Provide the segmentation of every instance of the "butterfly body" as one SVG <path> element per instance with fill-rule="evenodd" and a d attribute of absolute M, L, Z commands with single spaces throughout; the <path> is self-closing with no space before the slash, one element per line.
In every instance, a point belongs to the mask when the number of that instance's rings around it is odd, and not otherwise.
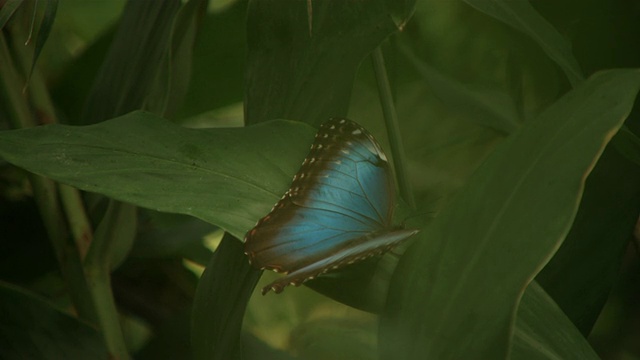
<path fill-rule="evenodd" d="M 386 156 L 374 138 L 361 126 L 347 119 L 331 119 L 320 127 L 308 156 L 295 176 L 289 189 L 273 208 L 245 237 L 245 252 L 254 266 L 287 274 L 263 289 L 263 294 L 271 290 L 281 292 L 286 285 L 298 285 L 323 273 L 385 252 L 418 231 L 392 227 L 395 189 Z"/>

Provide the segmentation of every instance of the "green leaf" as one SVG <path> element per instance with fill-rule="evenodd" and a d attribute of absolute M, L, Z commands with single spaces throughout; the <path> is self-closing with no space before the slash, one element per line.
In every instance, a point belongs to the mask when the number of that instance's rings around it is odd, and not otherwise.
<path fill-rule="evenodd" d="M 182 103 L 186 95 L 191 75 L 192 60 L 195 37 L 199 27 L 200 19 L 206 10 L 204 0 L 191 0 L 181 7 L 175 18 L 170 36 L 170 44 L 166 51 L 162 65 L 158 66 L 155 85 L 150 87 L 146 108 L 165 116 L 171 116 Z"/>
<path fill-rule="evenodd" d="M 129 1 L 126 5 L 116 35 L 106 58 L 94 82 L 92 89 L 85 105 L 85 109 L 81 123 L 86 124 L 99 122 L 143 107 L 155 85 L 158 72 L 164 61 L 170 45 L 172 27 L 181 2 L 177 0 L 159 1 Z M 148 110 L 159 112 L 165 108 L 156 103 L 154 108 Z"/>
<path fill-rule="evenodd" d="M 25 1 L 23 0 L 6 0 L 0 8 L 0 30 L 2 30 L 6 24 L 11 18 L 20 5 Z"/>
<path fill-rule="evenodd" d="M 301 359 L 314 360 L 330 359 L 335 360 L 369 360 L 377 358 L 376 329 L 376 320 L 372 318 L 352 318 L 336 315 L 327 315 L 318 315 L 313 319 L 308 319 L 293 329 L 289 341 L 291 350 Z"/>
<path fill-rule="evenodd" d="M 418 237 L 403 257 L 394 275 L 381 328 L 381 347 L 384 358 L 459 358 L 500 359 L 508 356 L 517 307 L 524 289 L 557 249 L 568 233 L 577 211 L 586 178 L 606 145 L 630 112 L 640 85 L 640 72 L 633 70 L 615 70 L 596 74 L 552 105 L 537 118 L 528 122 L 494 150 L 456 197 Z"/>
<path fill-rule="evenodd" d="M 12 285 L 0 281 L 0 347 L 3 359 L 108 359 L 108 353 L 100 334 L 96 329 L 72 316 L 57 309 L 47 302 L 34 295 Z"/>
<path fill-rule="evenodd" d="M 161 211 L 189 214 L 219 226 L 240 238 L 263 216 L 285 191 L 303 159 L 316 131 L 307 125 L 281 121 L 244 128 L 206 129 L 197 130 L 180 127 L 149 113 L 136 112 L 99 124 L 82 127 L 55 125 L 0 133 L 0 155 L 10 162 L 34 172 L 88 191 L 97 192 L 126 202 Z"/>
<path fill-rule="evenodd" d="M 505 134 L 513 133 L 519 126 L 517 113 L 508 96 L 503 92 L 486 89 L 474 90 L 454 79 L 448 77 L 417 57 L 409 47 L 401 46 L 400 51 L 415 68 L 432 92 L 453 111 L 460 113 L 463 117 L 480 125 L 488 127 Z"/>
<path fill-rule="evenodd" d="M 570 43 L 548 22 L 532 7 L 528 0 L 463 0 L 468 4 L 476 9 L 501 21 L 526 34 L 534 40 L 547 54 L 552 59 L 561 67 L 571 84 L 575 86 L 579 82 L 583 81 L 583 75 L 579 65 L 572 52 Z"/>
<path fill-rule="evenodd" d="M 55 19 L 58 6 L 58 0 L 48 0 L 46 5 L 44 14 L 36 40 L 32 62 L 28 77 L 30 78 L 33 72 L 38 58 L 47 40 L 52 28 Z"/>
<path fill-rule="evenodd" d="M 511 358 L 516 359 L 578 359 L 585 360 L 592 359 L 597 360 L 599 358 L 587 341 L 553 300 L 534 280 L 525 291 L 518 310 L 518 316 L 514 335 L 512 353 Z"/>
<path fill-rule="evenodd" d="M 246 27 L 245 20 L 247 13 L 247 1 L 236 1 L 232 6 L 218 13 L 207 13 L 202 20 L 202 24 L 196 40 L 193 52 L 193 76 L 190 80 L 186 98 L 183 105 L 178 112 L 177 117 L 182 118 L 191 117 L 215 109 L 243 101 L 244 90 L 243 85 L 246 56 Z"/>
<path fill-rule="evenodd" d="M 619 132 L 612 140 L 612 143 L 620 153 L 636 165 L 640 167 L 640 137 L 632 132 L 625 125 Z"/>
<path fill-rule="evenodd" d="M 221 243 L 214 254 L 199 282 L 194 301 L 191 330 L 194 358 L 198 360 L 231 359 L 241 359 L 240 334 L 245 309 L 262 272 L 251 267 L 243 254 L 243 243 L 226 234 Z"/>
<path fill-rule="evenodd" d="M 115 26 L 110 29 L 93 41 L 93 43 L 81 54 L 70 62 L 58 81 L 52 85 L 51 94 L 57 108 L 61 113 L 61 122 L 71 124 L 78 125 L 86 123 L 82 115 L 83 109 L 92 87 L 93 80 L 97 75 L 113 40 L 115 32 Z"/>
<path fill-rule="evenodd" d="M 614 142 L 622 133 L 622 128 L 608 146 L 587 180 L 584 195 L 570 233 L 556 254 L 537 277 L 539 282 L 558 304 L 585 336 L 589 334 L 605 303 L 615 282 L 617 282 L 625 251 L 640 212 L 640 167 L 618 152 Z"/>
<path fill-rule="evenodd" d="M 256 0 L 249 3 L 247 23 L 248 53 L 246 75 L 245 118 L 249 125 L 276 118 L 294 119 L 317 125 L 331 117 L 346 116 L 355 75 L 360 62 L 389 35 L 397 29 L 383 0 L 357 1 L 322 1 L 275 2 L 268 0 Z"/>
<path fill-rule="evenodd" d="M 135 239 L 137 220 L 137 212 L 135 207 L 130 204 L 125 204 L 120 202 L 110 201 L 104 217 L 102 218 L 95 231 L 94 238 L 86 258 L 86 265 L 94 263 L 110 271 L 114 270 L 126 259 Z"/>

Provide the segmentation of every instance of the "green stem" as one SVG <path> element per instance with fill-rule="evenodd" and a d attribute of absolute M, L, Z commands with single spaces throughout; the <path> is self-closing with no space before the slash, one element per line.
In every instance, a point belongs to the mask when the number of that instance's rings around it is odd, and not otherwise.
<path fill-rule="evenodd" d="M 390 86 L 387 75 L 383 56 L 381 48 L 377 47 L 372 54 L 373 65 L 377 83 L 384 117 L 389 138 L 396 176 L 401 196 L 408 205 L 415 210 L 415 202 L 409 179 L 408 180 L 407 171 L 405 163 L 405 155 L 394 104 Z"/>
<path fill-rule="evenodd" d="M 108 249 L 113 239 L 97 236 L 102 240 L 93 242 L 94 235 L 79 190 L 64 184 L 57 184 L 60 199 L 57 199 L 56 184 L 50 180 L 42 178 L 50 183 L 49 190 L 56 195 L 57 214 L 63 214 L 59 205 L 61 201 L 72 236 L 65 235 L 64 243 L 57 246 L 68 252 L 73 252 L 74 258 L 71 274 L 75 277 L 81 277 L 84 285 L 82 289 L 69 289 L 72 297 L 81 291 L 83 299 L 90 305 L 92 312 L 91 321 L 99 326 L 111 357 L 115 359 L 130 359 L 119 320 L 119 316 L 112 293 L 110 273 L 110 265 L 107 260 L 110 254 Z M 45 84 L 39 71 L 35 68 L 27 88 L 32 97 L 33 105 L 40 116 L 39 123 L 57 123 L 54 108 Z M 28 71 L 29 57 L 24 48 L 17 49 L 16 53 L 20 58 L 23 72 Z M 62 223 L 65 233 L 69 231 Z M 90 252 L 95 256 L 90 256 Z"/>
<path fill-rule="evenodd" d="M 97 312 L 97 322 L 109 351 L 110 358 L 114 359 L 123 360 L 130 359 L 123 333 L 119 320 L 120 320 L 111 289 L 110 272 L 107 268 L 102 267 L 97 264 L 93 264 L 85 267 L 92 295 Z"/>
<path fill-rule="evenodd" d="M 32 187 L 37 206 L 60 267 L 61 273 L 69 288 L 69 295 L 80 317 L 90 322 L 95 322 L 96 318 L 95 313 L 84 274 L 81 260 L 75 245 L 68 235 L 68 231 L 65 225 L 65 217 L 61 208 L 55 183 L 48 179 L 30 173 L 28 177 Z M 9 118 L 12 127 L 17 129 L 35 126 L 26 96 L 22 91 L 25 80 L 20 76 L 3 35 L 0 35 L 0 69 L 2 69 L 2 76 L 0 76 L 0 99 Z"/>
<path fill-rule="evenodd" d="M 68 223 L 72 236 L 81 258 L 84 259 L 92 242 L 93 234 L 92 228 L 85 209 L 83 200 L 79 190 L 73 187 L 63 184 L 58 184 L 58 188 L 62 205 L 67 216 Z"/>
<path fill-rule="evenodd" d="M 92 230 L 90 222 L 86 214 L 82 197 L 79 190 L 64 184 L 58 184 L 58 189 L 61 203 L 63 207 L 71 234 L 79 252 L 81 260 L 83 260 L 91 243 L 92 235 Z M 32 105 L 36 110 L 35 112 L 39 117 L 36 122 L 40 124 L 54 124 L 59 122 L 57 118 L 54 106 L 44 80 L 40 72 L 37 68 L 33 70 L 32 75 L 26 88 L 31 98 Z M 20 59 L 21 70 L 24 75 L 32 69 L 29 65 L 31 61 L 27 47 L 19 46 L 15 53 Z"/>
<path fill-rule="evenodd" d="M 130 359 L 119 319 L 119 315 L 111 289 L 110 274 L 114 257 L 121 235 L 117 226 L 123 222 L 122 217 L 130 219 L 135 211 L 135 206 L 111 200 L 101 224 L 97 227 L 93 241 L 85 260 L 85 269 L 98 315 L 98 324 L 103 333 L 107 347 L 111 355 L 118 359 Z"/>
<path fill-rule="evenodd" d="M 15 66 L 6 42 L 4 36 L 0 32 L 0 67 L 2 70 L 2 76 L 0 76 L 2 96 L 4 108 L 8 115 L 9 121 L 12 127 L 17 129 L 30 127 L 34 126 L 31 116 L 28 105 L 24 96 L 18 89 L 22 89 L 20 85 L 21 81 Z"/>

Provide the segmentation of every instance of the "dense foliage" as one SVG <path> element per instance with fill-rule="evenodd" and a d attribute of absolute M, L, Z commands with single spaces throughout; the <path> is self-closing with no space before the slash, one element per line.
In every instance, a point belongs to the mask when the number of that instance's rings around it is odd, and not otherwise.
<path fill-rule="evenodd" d="M 640 357 L 640 224 L 640 118 L 634 105 L 640 85 L 639 8 L 628 1 L 596 0 L 576 6 L 571 1 L 482 0 L 250 1 L 59 1 L 0 0 L 0 349 L 0 358 L 95 359 L 159 358 L 232 359 L 503 359 L 624 359 Z M 318 125 L 331 117 L 349 117 L 370 130 L 393 160 L 399 196 L 396 222 L 422 230 L 409 243 L 384 256 L 351 266 L 275 295 L 262 296 L 254 289 L 279 275 L 258 271 L 249 265 L 240 240 L 286 191 L 308 149 Z"/>

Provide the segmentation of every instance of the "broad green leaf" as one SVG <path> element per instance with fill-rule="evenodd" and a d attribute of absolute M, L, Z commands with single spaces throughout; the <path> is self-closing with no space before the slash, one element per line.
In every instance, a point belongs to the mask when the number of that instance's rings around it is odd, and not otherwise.
<path fill-rule="evenodd" d="M 553 300 L 534 280 L 524 293 L 518 311 L 513 341 L 511 358 L 515 360 L 520 359 L 574 359 L 578 360 L 599 359 L 587 341 Z"/>
<path fill-rule="evenodd" d="M 64 1 L 60 3 L 56 27 L 57 31 L 70 34 L 74 34 L 74 38 L 81 46 L 71 59 L 65 62 L 61 72 L 55 74 L 55 79 L 51 81 L 49 90 L 54 101 L 60 122 L 72 124 L 83 124 L 82 112 L 96 77 L 107 56 L 116 34 L 126 0 L 114 0 L 106 2 L 72 2 Z"/>
<path fill-rule="evenodd" d="M 614 143 L 623 133 L 622 128 L 611 142 L 596 165 L 586 182 L 584 195 L 570 233 L 556 254 L 538 276 L 537 280 L 553 298 L 585 336 L 589 334 L 605 303 L 613 286 L 618 280 L 620 268 L 627 245 L 640 211 L 640 167 L 618 152 Z"/>
<path fill-rule="evenodd" d="M 418 234 L 413 246 L 408 249 L 395 272 L 383 318 L 380 341 L 383 358 L 458 358 L 499 359 L 508 357 L 517 307 L 525 288 L 558 248 L 568 233 L 577 211 L 586 178 L 606 145 L 630 112 L 640 84 L 640 72 L 633 70 L 615 70 L 596 74 L 552 105 L 537 118 L 527 123 L 496 148 L 469 180 L 467 184 L 428 227 Z"/>
<path fill-rule="evenodd" d="M 181 7 L 175 18 L 170 36 L 170 42 L 165 54 L 163 62 L 158 68 L 156 76 L 156 84 L 150 87 L 150 92 L 146 101 L 146 108 L 164 116 L 172 116 L 185 98 L 191 77 L 192 60 L 195 37 L 199 28 L 200 20 L 206 9 L 206 0 L 190 0 Z"/>
<path fill-rule="evenodd" d="M 173 23 L 180 6 L 180 1 L 176 0 L 160 1 L 129 1 L 126 5 L 116 35 L 102 66 L 97 76 L 87 101 L 81 123 L 86 124 L 95 123 L 136 110 L 142 109 L 152 91 L 160 68 L 169 49 Z M 159 112 L 165 108 L 153 103 L 157 107 L 149 110 Z"/>
<path fill-rule="evenodd" d="M 248 51 L 245 90 L 245 109 L 246 123 L 253 124 L 272 119 L 280 118 L 293 119 L 317 125 L 333 117 L 346 116 L 355 73 L 361 61 L 389 35 L 397 29 L 383 0 L 355 1 L 289 1 L 254 0 L 249 3 L 247 22 L 247 33 Z"/>
<path fill-rule="evenodd" d="M 57 309 L 46 301 L 17 287 L 0 281 L 0 347 L 3 359 L 105 359 L 109 357 L 101 336 L 96 329 L 72 316 Z"/>
<path fill-rule="evenodd" d="M 54 125 L 0 133 L 0 155 L 6 160 L 28 170 L 87 191 L 97 192 L 126 202 L 161 211 L 189 214 L 219 226 L 240 238 L 263 216 L 285 191 L 306 153 L 315 131 L 310 126 L 283 121 L 275 121 L 268 124 L 244 128 L 206 129 L 197 130 L 180 127 L 149 113 L 136 112 L 99 124 L 81 127 Z"/>
<path fill-rule="evenodd" d="M 480 11 L 501 21 L 526 34 L 534 40 L 547 54 L 552 59 L 561 67 L 571 84 L 575 85 L 584 79 L 579 65 L 572 52 L 570 43 L 545 19 L 532 7 L 528 0 L 463 0 L 468 4 Z"/>
<path fill-rule="evenodd" d="M 190 80 L 186 98 L 176 117 L 181 118 L 191 117 L 215 109 L 233 104 L 242 102 L 244 90 L 243 86 L 246 57 L 246 27 L 247 1 L 237 1 L 230 7 L 218 13 L 207 13 L 204 17 L 193 50 L 193 76 Z"/>
<path fill-rule="evenodd" d="M 231 359 L 241 359 L 241 345 L 239 336 L 245 309 L 262 272 L 251 267 L 243 255 L 243 244 L 227 234 L 223 239 L 209 263 L 199 282 L 194 301 L 191 330 L 194 358 L 198 360 Z"/>

